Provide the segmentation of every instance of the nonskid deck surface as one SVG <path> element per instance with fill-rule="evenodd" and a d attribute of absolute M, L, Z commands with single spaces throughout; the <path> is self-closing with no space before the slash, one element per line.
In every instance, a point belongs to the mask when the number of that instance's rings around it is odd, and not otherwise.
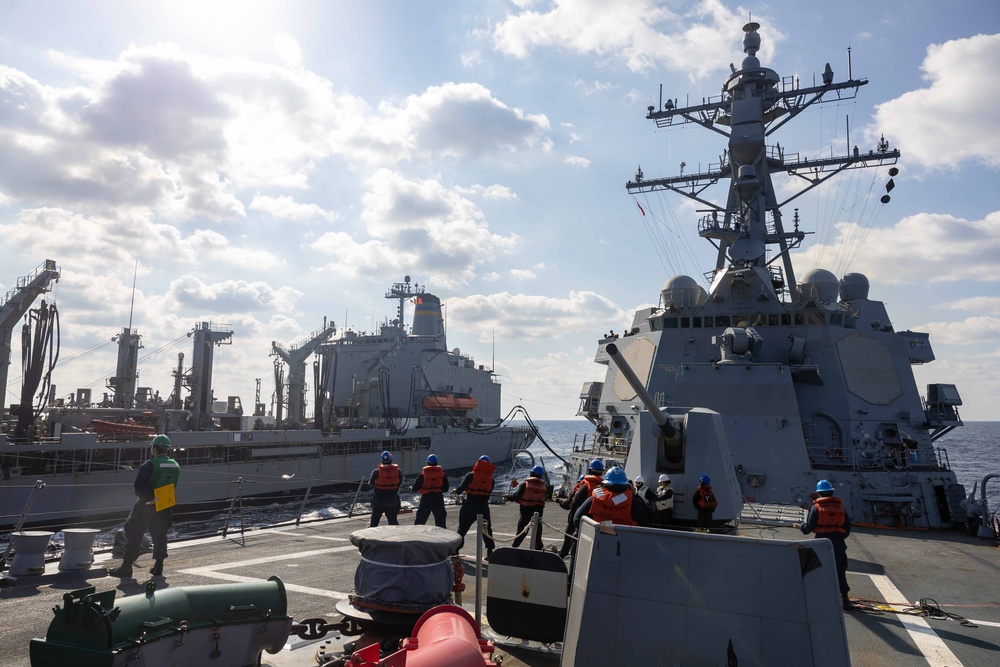
<path fill-rule="evenodd" d="M 846 615 L 852 665 L 874 665 L 993 666 L 1000 646 L 1000 550 L 988 542 L 954 533 L 857 529 L 848 540 L 850 596 L 872 601 L 868 609 Z M 156 579 L 159 587 L 258 581 L 277 574 L 286 584 L 289 612 L 296 620 L 320 616 L 332 622 L 340 619 L 333 607 L 351 591 L 360 554 L 348 539 L 351 532 L 369 525 L 367 516 L 239 533 L 173 544 L 165 568 L 165 579 Z M 15 586 L 0 588 L 0 663 L 8 667 L 28 667 L 28 640 L 45 635 L 55 605 L 62 604 L 62 594 L 91 584 L 101 591 L 117 587 L 121 596 L 142 593 L 148 580 L 149 555 L 144 555 L 136 566 L 136 580 L 119 580 L 98 570 L 69 579 L 51 563 L 45 576 L 20 579 Z M 518 507 L 510 503 L 492 508 L 497 546 L 509 544 L 517 519 Z M 558 664 L 552 657 L 498 646 L 497 655 L 505 655 L 505 666 Z M 931 600 L 940 610 L 968 620 L 974 627 L 950 620 L 894 612 L 917 604 L 922 599 Z M 467 559 L 465 605 L 472 612 L 475 595 L 475 540 L 470 533 L 463 550 Z M 757 526 L 745 524 L 741 532 L 749 536 L 793 540 L 801 538 L 797 530 L 784 526 Z M 562 525 L 566 514 L 554 503 L 548 504 L 545 519 L 548 525 Z M 118 565 L 108 554 L 98 554 L 95 566 Z M 449 507 L 449 527 L 457 526 L 457 507 Z M 546 545 L 560 542 L 552 530 L 546 527 Z M 402 524 L 412 524 L 413 514 L 401 515 Z M 484 567 L 484 578 L 488 582 L 489 566 Z"/>

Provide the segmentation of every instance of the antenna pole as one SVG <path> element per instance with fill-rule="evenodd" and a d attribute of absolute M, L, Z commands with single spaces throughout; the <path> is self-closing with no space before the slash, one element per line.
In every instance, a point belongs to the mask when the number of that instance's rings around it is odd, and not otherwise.
<path fill-rule="evenodd" d="M 134 307 L 134 301 L 136 284 L 137 268 L 137 258 L 135 261 L 132 291 L 130 306 L 129 331 L 129 335 L 131 335 Z"/>

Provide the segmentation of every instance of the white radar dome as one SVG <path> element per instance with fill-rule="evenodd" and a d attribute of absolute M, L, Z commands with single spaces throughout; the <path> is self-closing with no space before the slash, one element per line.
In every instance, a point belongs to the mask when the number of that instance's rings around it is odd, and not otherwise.
<path fill-rule="evenodd" d="M 661 305 L 666 306 L 672 304 L 678 307 L 685 307 L 702 305 L 707 297 L 706 291 L 692 277 L 685 275 L 676 275 L 667 279 L 661 290 Z"/>
<path fill-rule="evenodd" d="M 839 288 L 839 281 L 833 273 L 824 269 L 815 269 L 806 273 L 799 284 L 800 293 L 805 300 L 811 299 L 821 302 L 835 302 L 838 296 Z"/>
<path fill-rule="evenodd" d="M 864 274 L 858 273 L 849 273 L 844 275 L 840 282 L 840 294 L 841 300 L 847 302 L 868 299 L 870 284 L 868 279 Z"/>

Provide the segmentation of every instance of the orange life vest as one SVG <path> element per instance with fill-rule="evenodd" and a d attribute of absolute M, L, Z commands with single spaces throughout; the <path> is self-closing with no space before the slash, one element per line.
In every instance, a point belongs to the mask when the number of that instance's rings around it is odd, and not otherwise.
<path fill-rule="evenodd" d="M 496 466 L 489 462 L 479 460 L 473 467 L 472 472 L 473 476 L 472 480 L 466 488 L 466 493 L 470 496 L 480 496 L 487 497 L 491 494 L 493 486 L 493 481 L 492 474 Z"/>
<path fill-rule="evenodd" d="M 381 490 L 393 490 L 397 489 L 400 483 L 400 478 L 398 465 L 394 464 L 387 465 L 381 464 L 378 467 L 378 474 L 375 481 L 375 488 Z"/>
<path fill-rule="evenodd" d="M 827 497 L 819 497 L 814 500 L 814 506 L 818 512 L 818 517 L 817 524 L 813 532 L 818 535 L 832 533 L 846 533 L 845 529 L 846 513 L 840 499 L 834 496 Z"/>
<path fill-rule="evenodd" d="M 420 494 L 435 493 L 443 492 L 444 480 L 444 474 L 443 469 L 439 466 L 429 466 L 424 467 L 422 470 L 423 480 L 420 490 Z"/>
<path fill-rule="evenodd" d="M 694 494 L 694 503 L 696 508 L 702 510 L 715 509 L 718 504 L 717 500 L 710 485 L 699 485 Z"/>
<path fill-rule="evenodd" d="M 587 474 L 581 482 L 588 487 L 590 495 L 594 495 L 595 489 L 602 488 L 603 480 L 601 476 Z"/>
<path fill-rule="evenodd" d="M 630 488 L 620 493 L 612 495 L 607 489 L 600 487 L 594 491 L 592 502 L 589 514 L 596 522 L 611 521 L 615 524 L 622 525 L 638 525 L 631 517 L 632 492 Z"/>
<path fill-rule="evenodd" d="M 545 505 L 546 487 L 544 480 L 537 477 L 529 477 L 524 480 L 525 489 L 522 495 L 517 501 L 520 506 L 525 507 L 542 507 Z"/>

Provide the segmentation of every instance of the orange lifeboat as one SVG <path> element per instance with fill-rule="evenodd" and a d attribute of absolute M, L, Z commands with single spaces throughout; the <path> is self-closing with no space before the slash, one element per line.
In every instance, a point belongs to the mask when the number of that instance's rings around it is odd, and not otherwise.
<path fill-rule="evenodd" d="M 457 397 L 454 400 L 456 411 L 467 411 L 475 409 L 477 406 L 477 402 L 475 398 L 470 396 L 471 397 Z"/>
<path fill-rule="evenodd" d="M 124 422 L 117 422 L 95 419 L 91 421 L 91 425 L 97 433 L 104 435 L 144 437 L 151 436 L 156 434 L 156 427 L 138 423 L 133 420 L 128 420 Z"/>
<path fill-rule="evenodd" d="M 456 410 L 456 400 L 452 394 L 440 394 L 426 397 L 423 402 L 423 406 L 428 410 L 435 411 Z"/>

